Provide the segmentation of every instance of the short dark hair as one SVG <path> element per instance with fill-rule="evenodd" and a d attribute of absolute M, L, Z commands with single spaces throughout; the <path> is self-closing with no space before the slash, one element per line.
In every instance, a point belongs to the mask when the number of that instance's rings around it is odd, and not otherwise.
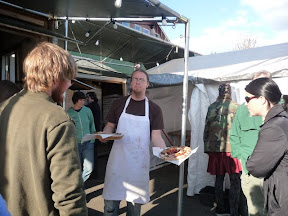
<path fill-rule="evenodd" d="M 87 95 L 92 99 L 97 102 L 98 100 L 97 96 L 95 92 L 87 92 L 86 95 Z"/>
<path fill-rule="evenodd" d="M 75 91 L 72 97 L 72 101 L 75 105 L 76 104 L 78 100 L 82 99 L 86 99 L 86 97 L 84 93 L 83 92 L 77 91 L 76 93 Z"/>
<path fill-rule="evenodd" d="M 264 97 L 268 100 L 268 102 L 274 105 L 278 103 L 280 100 L 282 95 L 280 90 L 278 86 L 272 79 L 268 78 L 259 78 L 252 81 L 246 86 L 245 90 L 249 93 L 256 96 L 257 97 L 263 96 Z"/>
<path fill-rule="evenodd" d="M 141 72 L 145 74 L 147 78 L 148 83 L 149 81 L 149 76 L 147 72 L 145 70 L 141 69 L 136 69 L 131 75 L 131 81 L 132 79 L 132 78 L 135 72 Z"/>

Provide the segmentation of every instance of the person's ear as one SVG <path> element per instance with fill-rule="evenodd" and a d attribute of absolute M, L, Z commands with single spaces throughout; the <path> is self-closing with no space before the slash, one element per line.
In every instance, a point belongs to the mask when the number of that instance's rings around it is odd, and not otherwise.
<path fill-rule="evenodd" d="M 259 97 L 261 105 L 264 105 L 268 103 L 267 99 L 265 97 L 261 96 Z"/>

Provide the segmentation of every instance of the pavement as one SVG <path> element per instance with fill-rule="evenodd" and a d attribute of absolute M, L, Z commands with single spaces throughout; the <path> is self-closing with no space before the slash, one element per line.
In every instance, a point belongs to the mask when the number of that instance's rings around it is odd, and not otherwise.
<path fill-rule="evenodd" d="M 167 165 L 150 172 L 150 202 L 142 206 L 141 211 L 141 215 L 146 216 L 177 216 L 178 200 L 179 172 L 179 166 L 167 163 Z M 97 178 L 92 176 L 85 182 L 86 190 L 85 189 L 89 216 L 97 216 L 103 215 L 104 205 L 104 201 L 102 197 L 106 164 L 108 159 L 108 155 L 101 155 L 98 160 L 98 174 Z M 188 161 L 185 161 L 184 183 L 182 209 L 182 216 L 207 216 L 216 215 L 213 211 L 213 197 L 211 200 L 211 196 L 203 195 L 196 195 L 191 197 L 186 195 L 187 187 L 187 165 Z M 126 202 L 122 201 L 120 204 L 120 216 L 126 216 Z"/>

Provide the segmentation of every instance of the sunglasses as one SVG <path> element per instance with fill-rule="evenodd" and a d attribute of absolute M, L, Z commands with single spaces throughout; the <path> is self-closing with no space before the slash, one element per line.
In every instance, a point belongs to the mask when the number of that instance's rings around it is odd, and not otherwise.
<path fill-rule="evenodd" d="M 247 96 L 246 95 L 245 99 L 248 104 L 249 102 L 249 101 L 255 98 L 259 98 L 256 96 L 249 97 Z"/>

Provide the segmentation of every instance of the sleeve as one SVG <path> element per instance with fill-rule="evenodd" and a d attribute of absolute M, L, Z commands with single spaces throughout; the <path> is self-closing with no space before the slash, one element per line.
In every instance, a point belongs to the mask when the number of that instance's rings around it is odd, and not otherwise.
<path fill-rule="evenodd" d="M 5 201 L 1 195 L 0 193 L 0 214 L 4 216 L 11 216 L 10 212 L 8 211 L 7 206 Z"/>
<path fill-rule="evenodd" d="M 260 131 L 258 141 L 254 150 L 250 158 L 247 159 L 246 165 L 247 169 L 253 176 L 258 177 L 268 177 L 276 167 L 282 158 L 285 153 L 287 143 L 287 139 L 286 135 L 280 127 L 273 125 L 275 126 L 267 127 Z"/>
<path fill-rule="evenodd" d="M 124 100 L 121 98 L 116 100 L 112 103 L 112 104 L 106 117 L 107 122 L 110 122 L 117 125 L 118 123 L 119 118 L 122 112 L 124 107 L 122 103 L 121 105 L 121 100 Z M 118 110 L 122 111 L 120 112 L 120 114 Z M 124 106 L 126 101 L 125 99 Z"/>
<path fill-rule="evenodd" d="M 205 120 L 205 124 L 203 136 L 204 146 L 207 144 L 209 135 L 210 123 L 209 119 L 208 121 L 210 113 L 210 108 L 208 108 L 208 109 Z"/>
<path fill-rule="evenodd" d="M 232 157 L 236 158 L 241 159 L 241 128 L 239 120 L 239 112 L 236 112 L 235 118 L 234 118 L 230 132 L 229 139 L 229 140 L 231 147 L 231 153 Z"/>
<path fill-rule="evenodd" d="M 100 131 L 101 129 L 100 120 L 101 116 L 101 112 L 100 107 L 98 103 L 96 103 L 96 121 L 95 119 L 93 120 L 97 122 L 94 122 L 96 127 L 96 129 L 95 127 L 96 131 Z"/>
<path fill-rule="evenodd" d="M 71 120 L 57 126 L 48 133 L 47 142 L 47 156 L 51 178 L 52 182 L 51 187 L 53 194 L 52 198 L 55 204 L 54 205 L 59 211 L 59 215 L 87 215 L 87 209 L 86 205 L 85 194 L 82 188 L 83 186 L 83 181 L 81 175 L 81 168 L 78 154 L 77 143 L 77 137 L 72 135 L 76 133 L 76 129 Z"/>
<path fill-rule="evenodd" d="M 164 129 L 164 125 L 163 114 L 161 109 L 158 105 L 154 103 L 152 107 L 151 105 L 151 109 L 153 106 L 153 110 L 151 114 L 152 115 L 150 119 L 151 125 L 151 130 L 160 130 Z M 151 103 L 150 101 L 149 103 Z"/>

